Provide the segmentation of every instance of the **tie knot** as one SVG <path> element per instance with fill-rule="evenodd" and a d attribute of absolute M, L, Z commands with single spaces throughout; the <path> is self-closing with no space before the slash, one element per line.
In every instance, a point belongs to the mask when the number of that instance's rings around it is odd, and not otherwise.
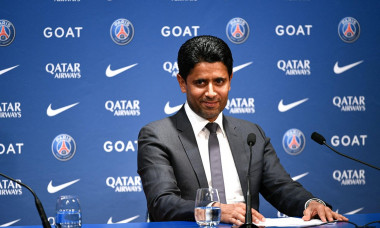
<path fill-rule="evenodd" d="M 213 122 L 212 124 L 211 122 L 209 123 L 205 126 L 210 132 L 211 133 L 216 133 L 217 127 L 218 129 L 218 124 Z"/>

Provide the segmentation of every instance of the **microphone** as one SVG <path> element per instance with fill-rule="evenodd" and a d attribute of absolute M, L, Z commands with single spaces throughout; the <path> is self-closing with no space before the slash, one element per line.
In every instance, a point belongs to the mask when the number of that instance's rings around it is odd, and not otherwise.
<path fill-rule="evenodd" d="M 251 150 L 253 148 L 251 147 L 255 144 L 256 140 L 256 135 L 254 133 L 250 133 L 247 138 L 247 143 L 250 147 Z"/>
<path fill-rule="evenodd" d="M 36 209 L 37 207 L 38 212 L 42 222 L 43 228 L 51 228 L 51 226 L 49 223 L 46 215 L 41 202 L 38 198 L 37 196 L 31 188 L 23 183 L 12 178 L 4 174 L 0 173 L 0 176 L 4 176 L 3 177 L 12 181 L 28 189 L 33 195 L 35 199 Z"/>
<path fill-rule="evenodd" d="M 326 142 L 325 138 L 323 136 L 316 132 L 313 132 L 311 136 L 311 137 L 313 140 L 321 145 L 325 144 Z"/>
<path fill-rule="evenodd" d="M 250 151 L 250 156 L 248 169 L 247 178 L 247 186 L 246 203 L 246 207 L 245 224 L 242 225 L 241 228 L 253 228 L 257 227 L 252 222 L 252 208 L 251 201 L 250 182 L 251 163 L 252 161 L 252 148 L 253 146 L 256 142 L 256 136 L 254 133 L 250 133 L 247 137 L 247 144 L 249 145 Z"/>
<path fill-rule="evenodd" d="M 341 153 L 337 151 L 333 148 L 327 144 L 325 138 L 323 136 L 316 132 L 313 132 L 311 136 L 311 140 L 312 139 L 316 142 L 321 145 L 325 145 L 333 151 L 338 154 L 345 157 L 350 159 L 368 166 L 375 169 L 380 170 L 380 168 L 377 167 L 362 161 L 349 156 Z"/>

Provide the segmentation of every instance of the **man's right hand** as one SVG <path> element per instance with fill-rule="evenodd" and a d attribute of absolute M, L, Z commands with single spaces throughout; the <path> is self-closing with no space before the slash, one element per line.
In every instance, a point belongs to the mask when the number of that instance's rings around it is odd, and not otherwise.
<path fill-rule="evenodd" d="M 234 224 L 239 226 L 245 223 L 246 205 L 244 203 L 228 204 L 215 203 L 213 206 L 220 207 L 221 209 L 221 222 L 226 223 Z M 258 223 L 260 221 L 265 221 L 265 217 L 262 215 L 257 211 L 253 209 L 252 210 L 252 220 L 254 223 Z"/>

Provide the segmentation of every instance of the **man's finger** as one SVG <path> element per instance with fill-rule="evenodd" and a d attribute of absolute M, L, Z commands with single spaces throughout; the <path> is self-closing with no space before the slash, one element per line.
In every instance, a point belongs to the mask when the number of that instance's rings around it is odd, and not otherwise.
<path fill-rule="evenodd" d="M 321 208 L 319 207 L 317 210 L 319 218 L 324 222 L 327 222 L 326 215 L 324 208 L 325 207 Z"/>
<path fill-rule="evenodd" d="M 334 221 L 333 214 L 333 213 L 331 210 L 327 212 L 326 215 L 327 220 L 330 222 Z"/>
<path fill-rule="evenodd" d="M 242 221 L 242 218 L 239 216 L 235 216 L 237 217 L 233 217 L 229 220 L 231 221 L 230 223 L 240 226 L 241 225 L 244 223 L 244 217 Z"/>
<path fill-rule="evenodd" d="M 301 218 L 305 221 L 309 221 L 311 218 L 311 212 L 309 208 L 305 209 L 303 213 L 305 215 Z"/>
<path fill-rule="evenodd" d="M 264 222 L 265 221 L 265 217 L 257 211 L 253 209 L 252 210 L 252 220 L 256 223 L 258 223 L 260 221 Z"/>
<path fill-rule="evenodd" d="M 245 222 L 245 216 L 241 214 L 240 213 L 237 217 L 237 219 L 243 223 Z"/>
<path fill-rule="evenodd" d="M 334 218 L 340 221 L 349 221 L 347 220 L 349 219 L 344 216 L 338 213 L 333 212 L 333 218 Z"/>

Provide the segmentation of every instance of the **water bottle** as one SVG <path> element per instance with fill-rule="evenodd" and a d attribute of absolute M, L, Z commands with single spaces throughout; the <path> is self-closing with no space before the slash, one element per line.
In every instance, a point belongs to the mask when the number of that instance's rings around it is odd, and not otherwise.
<path fill-rule="evenodd" d="M 59 196 L 57 200 L 56 209 L 56 228 L 81 228 L 82 222 L 82 215 L 79 200 L 77 196 L 67 195 L 63 196 Z"/>

